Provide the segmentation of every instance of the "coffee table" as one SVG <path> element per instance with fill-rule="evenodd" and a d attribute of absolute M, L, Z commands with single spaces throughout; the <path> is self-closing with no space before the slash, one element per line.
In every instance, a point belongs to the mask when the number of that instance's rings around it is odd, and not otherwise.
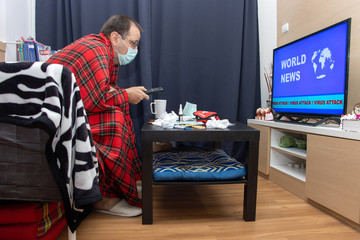
<path fill-rule="evenodd" d="M 246 221 L 255 221 L 256 213 L 257 188 L 258 166 L 258 159 L 259 141 L 260 135 L 259 131 L 246 125 L 240 123 L 236 123 L 232 126 L 226 129 L 192 129 L 188 130 L 180 129 L 165 129 L 161 127 L 146 123 L 141 130 L 141 142 L 143 166 L 142 193 L 143 203 L 142 224 L 153 224 L 153 185 L 168 184 L 240 184 L 244 184 L 243 219 Z M 245 180 L 218 181 L 204 182 L 153 182 L 153 159 L 152 142 L 175 141 L 198 142 L 247 142 L 246 160 L 247 174 Z"/>

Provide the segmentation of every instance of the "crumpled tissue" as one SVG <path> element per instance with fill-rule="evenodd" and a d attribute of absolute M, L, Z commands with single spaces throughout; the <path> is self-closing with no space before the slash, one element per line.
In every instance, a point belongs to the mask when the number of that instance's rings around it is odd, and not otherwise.
<path fill-rule="evenodd" d="M 215 128 L 224 129 L 229 128 L 227 127 L 235 124 L 230 123 L 228 119 L 218 120 L 215 119 L 215 117 L 211 117 L 211 119 L 206 122 L 206 128 Z"/>
<path fill-rule="evenodd" d="M 160 115 L 159 118 L 152 122 L 153 125 L 160 126 L 164 128 L 173 128 L 175 124 L 181 124 L 192 123 L 188 121 L 191 121 L 195 119 L 195 117 L 193 116 L 183 116 L 183 121 L 181 122 L 178 121 L 179 118 L 177 114 L 173 111 L 170 113 L 165 112 Z"/>
<path fill-rule="evenodd" d="M 173 128 L 173 127 L 175 123 L 178 118 L 178 116 L 173 110 L 171 113 L 167 113 L 167 112 L 161 114 L 160 117 L 153 122 L 152 123 L 153 125 L 160 126 L 166 128 Z"/>

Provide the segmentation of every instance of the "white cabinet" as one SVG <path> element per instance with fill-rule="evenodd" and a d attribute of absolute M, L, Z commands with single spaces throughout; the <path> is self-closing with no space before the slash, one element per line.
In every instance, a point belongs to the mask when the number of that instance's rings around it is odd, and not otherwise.
<path fill-rule="evenodd" d="M 328 211 L 358 229 L 360 229 L 360 161 L 359 153 L 360 145 L 360 134 L 341 131 L 337 125 L 321 126 L 317 127 L 286 123 L 248 119 L 248 125 L 261 129 L 260 136 L 264 134 L 267 141 L 263 142 L 264 146 L 258 151 L 269 151 L 269 157 L 259 158 L 259 164 L 269 163 L 269 173 L 268 178 L 273 182 L 304 199 L 319 206 L 323 209 Z M 307 144 L 306 150 L 295 148 L 284 148 L 279 146 L 280 138 L 285 135 L 290 135 L 294 137 L 306 140 Z M 304 163 L 304 165 L 295 167 L 292 163 L 300 163 Z M 262 168 L 267 169 L 264 165 Z"/>
<path fill-rule="evenodd" d="M 357 152 L 360 147 L 360 142 L 358 141 L 308 134 L 309 143 L 308 158 L 308 168 L 305 189 L 307 197 L 357 223 L 360 223 L 360 159 Z"/>

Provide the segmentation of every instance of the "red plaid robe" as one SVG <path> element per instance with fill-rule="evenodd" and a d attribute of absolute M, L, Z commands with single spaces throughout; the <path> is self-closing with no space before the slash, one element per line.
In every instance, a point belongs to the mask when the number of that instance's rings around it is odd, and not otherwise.
<path fill-rule="evenodd" d="M 67 67 L 75 74 L 77 82 L 79 86 L 82 99 L 87 113 L 92 134 L 97 151 L 97 155 L 101 168 L 99 172 L 100 189 L 104 197 L 116 197 L 125 198 L 130 204 L 141 207 L 141 200 L 137 197 L 136 180 L 141 180 L 141 164 L 135 146 L 135 136 L 132 122 L 129 113 L 129 105 L 127 92 L 117 86 L 118 66 L 114 64 L 113 60 L 114 56 L 112 46 L 109 40 L 104 34 L 100 33 L 100 35 L 91 34 L 82 38 L 67 46 L 55 54 L 46 62 L 62 64 Z M 116 89 L 115 91 L 110 91 L 110 86 Z"/>

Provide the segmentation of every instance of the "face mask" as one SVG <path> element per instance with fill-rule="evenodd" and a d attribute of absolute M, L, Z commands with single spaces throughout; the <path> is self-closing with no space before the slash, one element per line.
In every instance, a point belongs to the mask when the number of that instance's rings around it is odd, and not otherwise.
<path fill-rule="evenodd" d="M 138 50 L 136 50 L 127 46 L 126 42 L 122 39 L 125 44 L 128 48 L 128 50 L 126 54 L 125 55 L 121 55 L 116 49 L 115 47 L 115 49 L 118 54 L 118 57 L 120 65 L 124 65 L 128 64 L 133 61 L 133 60 L 136 56 L 138 52 Z"/>
<path fill-rule="evenodd" d="M 193 113 L 197 111 L 197 105 L 195 104 L 191 104 L 193 103 L 186 102 L 183 112 L 183 115 L 186 116 L 190 116 L 194 117 Z"/>

